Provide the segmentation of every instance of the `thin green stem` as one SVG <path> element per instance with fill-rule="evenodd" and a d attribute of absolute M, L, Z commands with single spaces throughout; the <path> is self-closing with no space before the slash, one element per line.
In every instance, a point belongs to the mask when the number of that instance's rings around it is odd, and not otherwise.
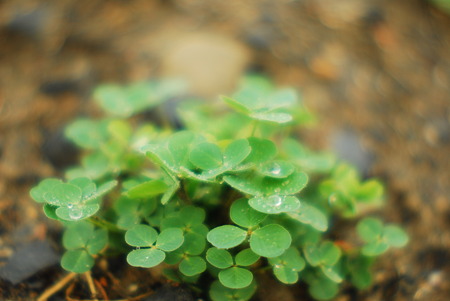
<path fill-rule="evenodd" d="M 187 204 L 189 205 L 192 204 L 192 201 L 189 196 L 186 190 L 185 184 L 184 181 L 180 181 L 180 187 L 177 192 L 178 197 L 182 200 Z"/>
<path fill-rule="evenodd" d="M 253 127 L 252 129 L 250 137 L 251 135 L 251 137 L 255 137 L 256 130 L 258 125 L 259 125 L 259 121 L 257 120 L 253 120 L 252 125 L 253 123 Z"/>
<path fill-rule="evenodd" d="M 92 224 L 105 229 L 111 232 L 114 232 L 121 233 L 125 231 L 119 228 L 114 224 L 103 219 L 99 217 L 91 217 L 87 220 Z"/>

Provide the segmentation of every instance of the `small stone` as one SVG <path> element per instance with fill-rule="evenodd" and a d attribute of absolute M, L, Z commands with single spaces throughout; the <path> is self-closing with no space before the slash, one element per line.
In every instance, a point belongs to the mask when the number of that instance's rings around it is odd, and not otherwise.
<path fill-rule="evenodd" d="M 21 282 L 40 271 L 46 268 L 56 264 L 59 262 L 59 257 L 55 251 L 53 250 L 48 241 L 43 241 L 37 240 L 28 243 L 22 246 L 16 251 L 13 254 L 6 263 L 5 265 L 0 268 L 0 278 L 5 279 L 15 285 Z"/>
<path fill-rule="evenodd" d="M 350 130 L 341 130 L 333 134 L 331 138 L 331 143 L 332 147 L 337 155 L 339 159 L 343 160 L 355 165 L 361 175 L 367 176 L 371 169 L 374 161 L 374 156 L 372 152 L 371 152 L 362 145 L 360 137 L 354 132 Z"/>
<path fill-rule="evenodd" d="M 236 87 L 237 81 L 242 75 L 248 63 L 249 57 L 248 50 L 238 42 L 231 39 L 210 34 L 205 33 L 203 34 L 193 34 L 184 36 L 171 44 L 164 52 L 162 56 L 162 71 L 164 76 L 170 77 L 187 79 L 192 93 L 207 97 L 215 97 L 219 94 L 231 91 Z"/>

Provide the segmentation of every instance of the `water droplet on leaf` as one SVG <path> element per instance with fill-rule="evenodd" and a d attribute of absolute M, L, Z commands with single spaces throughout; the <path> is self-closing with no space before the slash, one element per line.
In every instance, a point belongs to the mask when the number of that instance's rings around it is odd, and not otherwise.
<path fill-rule="evenodd" d="M 269 202 L 270 202 L 272 206 L 280 206 L 282 203 L 282 198 L 278 195 L 274 195 L 269 197 Z"/>
<path fill-rule="evenodd" d="M 273 174 L 274 175 L 279 175 L 281 172 L 281 168 L 279 164 L 276 163 L 275 162 L 269 170 L 269 172 Z"/>
<path fill-rule="evenodd" d="M 69 213 L 69 217 L 73 220 L 77 220 L 81 218 L 82 216 L 82 211 L 79 209 L 73 208 Z"/>

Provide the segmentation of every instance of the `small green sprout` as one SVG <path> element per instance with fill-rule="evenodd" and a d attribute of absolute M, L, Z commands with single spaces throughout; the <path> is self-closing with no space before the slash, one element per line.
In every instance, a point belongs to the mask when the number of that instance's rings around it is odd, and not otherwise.
<path fill-rule="evenodd" d="M 274 274 L 278 280 L 286 284 L 291 284 L 296 283 L 299 279 L 299 273 L 306 267 L 305 260 L 301 256 L 299 252 L 296 248 L 290 247 L 281 255 L 277 257 L 269 258 L 269 262 L 272 266 Z"/>
<path fill-rule="evenodd" d="M 218 274 L 218 278 L 221 284 L 228 288 L 237 289 L 245 288 L 251 284 L 253 280 L 253 273 L 244 267 L 254 264 L 260 257 L 251 250 L 249 249 L 244 249 L 237 254 L 234 260 L 231 254 L 226 250 L 212 247 L 206 253 L 206 258 L 209 263 L 215 267 L 222 270 Z"/>
<path fill-rule="evenodd" d="M 291 285 L 301 281 L 308 283 L 311 296 L 318 300 L 331 300 L 338 294 L 340 286 L 347 281 L 359 289 L 368 288 L 372 281 L 370 270 L 377 256 L 393 247 L 402 247 L 409 241 L 406 233 L 396 225 L 384 225 L 380 220 L 369 217 L 358 222 L 356 230 L 363 243 L 344 248 L 340 242 L 330 240 L 333 220 L 360 217 L 367 210 L 382 204 L 384 190 L 380 182 L 372 179 L 362 180 L 354 167 L 340 163 L 331 153 L 311 151 L 290 133 L 293 127 L 312 122 L 314 118 L 301 103 L 298 94 L 292 89 L 276 89 L 265 77 L 249 76 L 235 95 L 221 98 L 230 109 L 197 101 L 182 101 L 177 115 L 184 127 L 179 130 L 146 123 L 141 113 L 155 108 L 169 98 L 179 95 L 183 90 L 179 83 L 167 81 L 131 84 L 127 86 L 109 85 L 99 86 L 94 93 L 95 102 L 104 110 L 106 117 L 98 120 L 81 119 L 69 124 L 65 136 L 84 151 L 80 164 L 67 170 L 64 180 L 51 178 L 43 180 L 30 191 L 31 198 L 43 205 L 44 213 L 50 218 L 60 221 L 65 227 L 63 243 L 66 250 L 61 261 L 62 268 L 80 274 L 93 268 L 97 258 L 125 254 L 128 263 L 135 268 L 150 268 L 163 264 L 167 266 L 163 273 L 170 281 L 182 281 L 194 286 L 201 280 L 203 285 L 210 285 L 209 296 L 212 301 L 245 301 L 251 299 L 257 289 L 258 273 L 271 272 L 280 282 Z"/>
<path fill-rule="evenodd" d="M 63 268 L 69 271 L 80 273 L 88 271 L 93 267 L 95 261 L 94 256 L 101 252 L 106 246 L 108 242 L 108 232 L 104 229 L 95 229 L 92 224 L 83 221 L 68 226 L 63 236 L 63 245 L 67 250 L 60 261 Z"/>
<path fill-rule="evenodd" d="M 385 252 L 391 247 L 399 248 L 405 246 L 408 241 L 408 236 L 400 227 L 393 225 L 384 226 L 380 220 L 373 218 L 365 218 L 358 223 L 357 228 L 357 232 L 361 238 L 366 243 L 361 250 L 363 255 L 370 256 L 377 256 Z"/>
<path fill-rule="evenodd" d="M 163 230 L 158 236 L 158 232 L 153 228 L 149 226 L 140 224 L 142 225 L 137 225 L 129 230 L 125 234 L 125 240 L 128 244 L 137 248 L 129 253 L 127 257 L 128 263 L 133 266 L 148 268 L 153 267 L 163 262 L 166 256 L 165 252 L 173 251 L 179 248 L 183 243 L 184 239 L 182 230 L 177 228 L 170 228 Z"/>

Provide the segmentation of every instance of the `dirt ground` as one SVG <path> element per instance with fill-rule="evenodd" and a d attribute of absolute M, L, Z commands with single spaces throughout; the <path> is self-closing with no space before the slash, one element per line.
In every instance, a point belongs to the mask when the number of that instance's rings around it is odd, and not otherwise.
<path fill-rule="evenodd" d="M 334 139 L 342 133 L 351 133 L 370 158 L 365 173 L 382 178 L 388 188 L 386 206 L 376 213 L 385 220 L 401 224 L 411 236 L 410 244 L 383 257 L 376 266 L 374 286 L 361 293 L 347 287 L 336 300 L 418 300 L 449 300 L 450 296 L 450 66 L 450 16 L 432 6 L 424 0 L 285 0 L 257 1 L 145 0 L 115 1 L 85 0 L 2 0 L 0 4 L 0 268 L 17 250 L 19 245 L 35 240 L 48 241 L 58 249 L 59 229 L 44 218 L 40 208 L 29 199 L 28 190 L 42 177 L 61 175 L 63 169 L 77 161 L 77 152 L 62 137 L 63 125 L 77 116 L 97 113 L 89 102 L 91 89 L 103 82 L 129 82 L 153 77 L 180 76 L 189 78 L 192 94 L 212 98 L 231 91 L 244 71 L 265 72 L 280 85 L 290 85 L 299 89 L 307 106 L 321 118 L 319 125 L 303 134 L 314 147 L 335 147 Z M 0 300 L 32 300 L 65 273 L 56 264 L 15 285 L 0 279 Z M 269 280 L 270 285 L 257 296 L 257 300 L 300 300 L 301 288 L 281 288 Z M 130 296 L 142 291 L 136 274 L 118 266 L 110 279 L 126 282 L 122 287 Z M 65 300 L 62 292 L 53 300 Z"/>

